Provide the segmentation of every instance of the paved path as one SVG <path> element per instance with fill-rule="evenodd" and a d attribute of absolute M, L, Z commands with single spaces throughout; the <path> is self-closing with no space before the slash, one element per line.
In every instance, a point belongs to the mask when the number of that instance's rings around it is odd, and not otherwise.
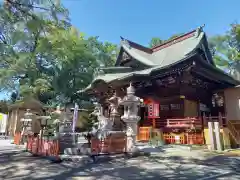
<path fill-rule="evenodd" d="M 225 179 L 234 180 L 240 179 L 240 159 L 221 156 L 217 156 L 213 157 L 209 156 L 203 157 L 203 155 L 196 151 L 186 151 L 178 152 L 169 150 L 165 152 L 154 153 L 156 155 L 149 157 L 141 157 L 129 159 L 123 159 L 123 158 L 108 162 L 92 164 L 84 166 L 77 162 L 64 162 L 59 164 L 51 163 L 47 160 L 30 156 L 26 153 L 22 152 L 6 142 L 0 141 L 5 146 L 0 145 L 0 179 L 9 180 L 68 180 L 73 179 L 80 180 L 133 180 L 137 179 L 162 180 L 166 179 L 173 180 L 177 179 L 190 180 L 201 180 L 216 179 L 220 180 Z"/>

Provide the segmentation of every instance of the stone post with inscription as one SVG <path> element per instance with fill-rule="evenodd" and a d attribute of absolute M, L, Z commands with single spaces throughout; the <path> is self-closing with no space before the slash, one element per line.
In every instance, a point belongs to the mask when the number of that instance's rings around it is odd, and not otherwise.
<path fill-rule="evenodd" d="M 72 114 L 69 109 L 65 109 L 67 110 L 61 114 L 61 120 L 59 124 L 59 137 L 60 149 L 60 153 L 63 153 L 65 148 L 73 148 L 75 144 L 75 142 L 73 142 L 72 127 Z"/>

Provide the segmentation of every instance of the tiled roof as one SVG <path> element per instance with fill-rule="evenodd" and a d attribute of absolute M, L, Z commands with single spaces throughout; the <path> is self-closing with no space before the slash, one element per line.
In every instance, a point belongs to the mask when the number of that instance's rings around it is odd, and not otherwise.
<path fill-rule="evenodd" d="M 142 50 L 144 49 L 140 46 L 141 48 L 137 45 L 130 41 L 123 39 L 121 42 L 121 47 L 131 56 L 135 59 L 148 66 L 163 66 L 171 64 L 187 56 L 197 48 L 200 44 L 205 35 L 206 34 L 202 31 L 200 30 L 196 30 L 176 38 L 151 49 L 149 48 L 150 51 Z"/>

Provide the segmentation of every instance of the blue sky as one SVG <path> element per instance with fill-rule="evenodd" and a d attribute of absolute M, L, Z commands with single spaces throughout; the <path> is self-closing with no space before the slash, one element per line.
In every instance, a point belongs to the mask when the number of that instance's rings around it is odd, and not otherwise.
<path fill-rule="evenodd" d="M 240 0 L 203 0 L 199 1 L 189 0 L 62 0 L 65 7 L 69 9 L 72 24 L 81 31 L 91 36 L 99 36 L 101 41 L 109 41 L 118 44 L 120 41 L 120 36 L 122 36 L 143 45 L 147 45 L 152 37 L 158 37 L 165 39 L 176 33 L 182 33 L 190 31 L 201 25 L 206 24 L 204 29 L 208 36 L 224 33 L 229 28 L 229 24 L 236 21 L 240 22 L 240 13 L 239 15 Z M 0 93 L 0 100 L 6 96 Z"/>
<path fill-rule="evenodd" d="M 239 12 L 240 2 L 239 0 L 203 0 L 199 1 L 189 0 L 63 0 L 63 4 L 69 9 L 73 25 L 77 27 L 81 31 L 89 35 L 98 35 L 102 41 L 109 41 L 115 43 L 119 43 L 120 40 L 119 35 L 146 46 L 151 38 L 156 36 L 165 39 L 169 37 L 173 34 L 187 32 L 198 27 L 199 26 L 205 24 L 205 30 L 209 36 L 225 32 L 228 28 L 230 23 L 236 21 L 240 21 L 240 16 Z"/>

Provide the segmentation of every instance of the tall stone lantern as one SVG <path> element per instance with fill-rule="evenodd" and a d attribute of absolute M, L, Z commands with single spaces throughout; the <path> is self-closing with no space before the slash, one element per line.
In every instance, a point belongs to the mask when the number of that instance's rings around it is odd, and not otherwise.
<path fill-rule="evenodd" d="M 121 118 L 126 124 L 127 145 L 126 150 L 126 151 L 131 153 L 137 151 L 136 144 L 137 128 L 137 124 L 140 119 L 140 116 L 138 116 L 138 112 L 141 101 L 140 98 L 134 95 L 135 94 L 135 90 L 131 83 L 130 82 L 130 86 L 127 89 L 127 95 L 121 100 L 120 104 L 124 106 L 124 114 Z"/>
<path fill-rule="evenodd" d="M 23 144 L 24 142 L 24 137 L 27 135 L 31 135 L 33 133 L 32 130 L 32 122 L 34 115 L 34 114 L 30 112 L 30 109 L 27 109 L 27 111 L 24 115 L 24 118 L 21 119 L 21 121 L 23 125 L 23 127 L 21 135 L 21 140 Z"/>

